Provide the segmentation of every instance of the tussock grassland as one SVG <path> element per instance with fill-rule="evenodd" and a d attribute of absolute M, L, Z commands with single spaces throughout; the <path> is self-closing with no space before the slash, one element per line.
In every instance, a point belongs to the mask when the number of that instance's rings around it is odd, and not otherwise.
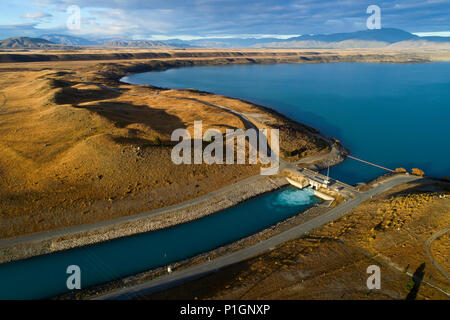
<path fill-rule="evenodd" d="M 185 201 L 233 183 L 251 175 L 259 174 L 259 165 L 174 165 L 170 158 L 172 143 L 170 139 L 171 132 L 178 128 L 186 128 L 192 132 L 194 120 L 202 120 L 204 129 L 245 128 L 245 123 L 235 114 L 194 101 L 178 99 L 173 97 L 192 97 L 217 103 L 246 113 L 258 114 L 270 121 L 266 124 L 281 129 L 281 148 L 300 149 L 303 156 L 327 152 L 327 144 L 312 135 L 313 129 L 295 123 L 268 109 L 245 102 L 216 95 L 190 91 L 163 90 L 149 86 L 135 86 L 119 83 L 116 79 L 124 72 L 131 72 L 132 67 L 108 62 L 91 64 L 84 61 L 65 63 L 57 62 L 10 64 L 1 64 L 0 72 L 0 237 L 4 238 L 104 220 L 137 213 Z M 148 68 L 160 62 L 153 61 Z M 95 84 L 85 83 L 82 78 Z M 115 89 L 106 90 L 105 86 Z"/>
<path fill-rule="evenodd" d="M 109 219 L 170 205 L 204 194 L 259 172 L 259 166 L 239 165 L 225 166 L 188 165 L 174 166 L 170 159 L 170 133 L 177 128 L 192 130 L 193 120 L 203 120 L 204 128 L 245 128 L 245 124 L 235 115 L 198 102 L 178 99 L 173 96 L 193 97 L 223 105 L 245 113 L 259 115 L 251 121 L 266 120 L 262 125 L 280 129 L 282 156 L 285 150 L 299 158 L 326 152 L 330 149 L 322 140 L 317 138 L 315 130 L 294 122 L 272 110 L 243 101 L 194 91 L 163 90 L 149 86 L 132 86 L 117 82 L 122 76 L 131 73 L 187 66 L 267 63 L 314 63 L 348 61 L 375 62 L 428 62 L 436 53 L 393 50 L 389 52 L 377 50 L 145 50 L 93 50 L 39 51 L 0 51 L 0 186 L 0 237 L 4 238 Z M 80 77 L 91 83 L 112 87 L 117 91 L 107 90 L 103 87 L 83 82 Z M 447 52 L 440 52 L 440 57 L 445 56 Z"/>

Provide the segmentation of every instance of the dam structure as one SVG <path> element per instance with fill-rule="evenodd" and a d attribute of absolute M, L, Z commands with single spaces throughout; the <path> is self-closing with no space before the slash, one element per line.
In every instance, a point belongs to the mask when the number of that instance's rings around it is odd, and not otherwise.
<path fill-rule="evenodd" d="M 325 201 L 325 206 L 330 206 L 335 201 L 335 197 L 329 194 L 339 194 L 346 198 L 352 197 L 356 191 L 354 187 L 333 179 L 312 170 L 304 168 L 302 169 L 296 169 L 290 168 L 284 170 L 287 175 L 286 180 L 293 186 L 300 189 L 309 188 L 313 190 L 315 196 Z"/>

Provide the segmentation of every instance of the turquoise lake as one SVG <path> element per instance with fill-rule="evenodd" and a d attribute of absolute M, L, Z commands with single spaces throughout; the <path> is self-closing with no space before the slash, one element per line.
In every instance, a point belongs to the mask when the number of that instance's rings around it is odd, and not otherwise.
<path fill-rule="evenodd" d="M 192 67 L 137 74 L 125 77 L 123 81 L 135 84 L 148 84 L 161 87 L 181 89 L 192 88 L 246 100 L 272 108 L 295 120 L 320 130 L 325 134 L 339 139 L 351 152 L 353 156 L 393 169 L 403 167 L 409 170 L 414 167 L 422 168 L 427 175 L 437 177 L 450 176 L 450 132 L 449 128 L 450 114 L 450 63 L 402 64 L 356 63 L 333 63 L 331 64 L 299 64 L 243 65 L 212 67 Z M 371 180 L 386 171 L 349 159 L 342 164 L 330 170 L 330 176 L 352 184 Z"/>
<path fill-rule="evenodd" d="M 273 225 L 311 207 L 319 201 L 309 189 L 299 190 L 292 187 L 288 187 L 259 196 L 236 206 L 192 222 L 157 231 L 131 236 L 96 244 L 0 265 L 0 299 L 35 299 L 51 297 L 68 291 L 66 284 L 67 277 L 66 270 L 69 265 L 78 265 L 81 270 L 81 284 L 83 288 L 117 279 L 185 259 L 236 241 Z"/>

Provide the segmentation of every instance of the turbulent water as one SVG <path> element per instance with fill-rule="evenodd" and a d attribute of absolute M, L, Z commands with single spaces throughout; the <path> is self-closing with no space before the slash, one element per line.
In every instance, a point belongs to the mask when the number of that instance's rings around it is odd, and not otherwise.
<path fill-rule="evenodd" d="M 321 130 L 324 134 L 337 138 L 357 157 L 390 168 L 403 167 L 407 169 L 418 167 L 424 170 L 426 174 L 437 177 L 450 176 L 450 132 L 449 128 L 450 112 L 450 63 L 403 64 L 351 63 L 334 63 L 332 64 L 300 64 L 244 65 L 212 67 L 192 67 L 137 74 L 126 77 L 124 81 L 136 84 L 148 84 L 170 88 L 193 88 L 243 99 L 270 107 L 296 120 Z M 349 183 L 356 183 L 373 179 L 385 171 L 349 159 L 337 167 L 331 169 L 330 175 Z"/>
<path fill-rule="evenodd" d="M 271 203 L 268 203 L 269 206 L 274 208 L 307 205 L 311 203 L 311 199 L 314 194 L 311 189 L 305 189 L 301 191 L 297 189 L 288 189 L 282 193 L 278 194 Z"/>
<path fill-rule="evenodd" d="M 70 265 L 78 265 L 81 270 L 82 288 L 116 279 L 185 259 L 233 242 L 250 235 L 295 215 L 319 202 L 310 190 L 300 190 L 289 187 L 260 196 L 215 214 L 194 221 L 158 231 L 140 234 L 113 240 L 93 245 L 64 251 L 6 264 L 0 265 L 0 299 L 28 299 L 45 298 L 68 291 L 66 285 L 67 274 L 65 269 Z"/>

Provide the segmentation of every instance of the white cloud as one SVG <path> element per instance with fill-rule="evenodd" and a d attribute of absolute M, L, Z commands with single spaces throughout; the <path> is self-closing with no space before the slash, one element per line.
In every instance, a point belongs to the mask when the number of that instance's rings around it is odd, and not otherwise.
<path fill-rule="evenodd" d="M 450 37 L 450 31 L 443 31 L 439 32 L 424 32 L 412 33 L 421 37 L 428 36 L 435 36 L 446 37 Z"/>
<path fill-rule="evenodd" d="M 31 13 L 26 13 L 22 15 L 22 18 L 29 19 L 40 19 L 52 17 L 52 15 L 48 13 L 42 12 L 35 12 Z"/>
<path fill-rule="evenodd" d="M 8 38 L 8 37 L 20 35 L 23 36 L 34 36 L 36 32 L 36 27 L 37 25 L 34 21 L 30 23 L 18 24 L 0 25 L 0 39 Z"/>
<path fill-rule="evenodd" d="M 91 37 L 106 35 L 139 38 L 175 38 L 186 37 L 209 38 L 246 36 L 253 38 L 265 35 L 280 34 L 279 39 L 284 35 L 311 34 L 358 31 L 365 29 L 367 1 L 353 0 L 288 0 L 270 1 L 246 0 L 94 0 L 22 0 L 29 3 L 30 12 L 22 15 L 22 11 L 9 19 L 9 23 L 20 23 L 26 21 L 37 22 L 36 35 L 41 34 L 44 29 L 60 28 L 67 19 L 67 7 L 73 3 L 81 7 L 82 29 L 76 33 Z M 379 0 L 378 4 L 382 9 L 382 19 L 383 27 L 394 27 L 408 31 L 425 32 L 449 30 L 449 18 L 450 0 L 399 0 L 394 2 L 389 0 Z M 73 31 L 61 30 L 66 34 Z"/>

